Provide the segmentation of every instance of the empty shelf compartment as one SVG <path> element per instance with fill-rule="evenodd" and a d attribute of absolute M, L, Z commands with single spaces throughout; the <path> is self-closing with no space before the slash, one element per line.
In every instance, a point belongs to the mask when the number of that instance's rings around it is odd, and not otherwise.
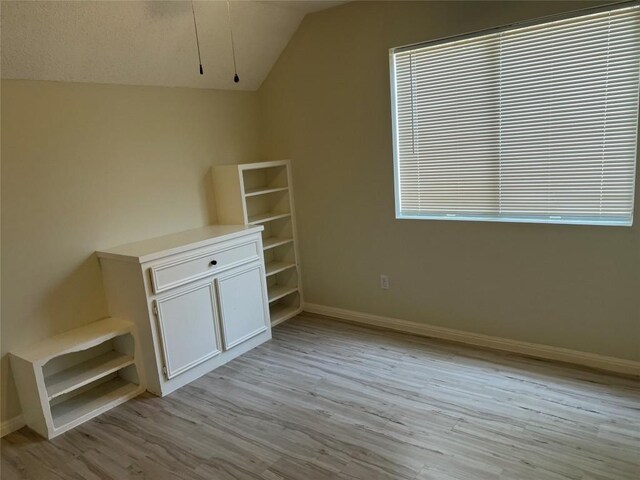
<path fill-rule="evenodd" d="M 55 428 L 60 428 L 70 423 L 77 421 L 82 421 L 95 416 L 133 397 L 139 393 L 142 388 L 138 385 L 127 381 L 119 377 L 115 376 L 114 377 L 50 407 Z"/>
<path fill-rule="evenodd" d="M 296 305 L 283 305 L 279 304 L 272 309 L 270 313 L 271 317 L 271 325 L 274 326 L 296 315 L 299 311 L 299 307 Z"/>
<path fill-rule="evenodd" d="M 119 370 L 134 363 L 133 357 L 116 351 L 110 351 L 81 363 L 51 375 L 45 378 L 45 383 L 48 396 L 50 400 L 64 394 L 68 393 L 72 391 Z"/>
<path fill-rule="evenodd" d="M 293 242 L 293 238 L 289 237 L 267 237 L 269 238 L 264 238 L 263 243 L 263 249 L 266 250 L 277 247 L 278 246 L 287 244 Z"/>
<path fill-rule="evenodd" d="M 247 168 L 247 165 L 241 165 L 242 175 L 242 180 L 246 196 L 264 193 L 270 193 L 267 191 L 286 190 L 288 185 L 287 165 L 265 165 L 262 167 L 255 165 L 250 166 L 259 168 Z"/>
<path fill-rule="evenodd" d="M 246 197 L 266 194 L 284 191 L 288 189 L 286 186 L 282 187 L 274 187 L 264 186 L 262 187 L 252 188 L 245 190 L 245 195 Z"/>
<path fill-rule="evenodd" d="M 268 297 L 270 303 L 297 291 L 297 286 L 274 285 L 268 287 Z"/>
<path fill-rule="evenodd" d="M 295 262 L 279 261 L 269 261 L 265 266 L 266 276 L 270 276 L 291 268 L 295 268 L 296 266 Z"/>

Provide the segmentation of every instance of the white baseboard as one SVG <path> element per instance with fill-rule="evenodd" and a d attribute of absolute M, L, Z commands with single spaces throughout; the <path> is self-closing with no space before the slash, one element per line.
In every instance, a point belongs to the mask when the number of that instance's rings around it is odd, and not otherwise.
<path fill-rule="evenodd" d="M 640 376 L 640 362 L 562 348 L 526 342 L 457 330 L 393 318 L 380 316 L 316 304 L 305 303 L 304 311 L 360 324 L 378 327 L 397 331 L 446 340 L 534 357 L 579 365 L 612 372 L 636 376 Z"/>
<path fill-rule="evenodd" d="M 4 437 L 4 436 L 17 430 L 25 426 L 25 422 L 22 414 L 7 420 L 0 423 L 0 437 Z"/>

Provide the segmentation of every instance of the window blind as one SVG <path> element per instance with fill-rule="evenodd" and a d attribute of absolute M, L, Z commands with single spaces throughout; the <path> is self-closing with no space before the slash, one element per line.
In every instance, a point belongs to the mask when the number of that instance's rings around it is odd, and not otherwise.
<path fill-rule="evenodd" d="M 391 65 L 397 218 L 435 218 L 558 223 L 632 225 L 638 114 L 638 90 L 640 66 L 640 9 L 636 5 L 446 41 L 391 50 Z"/>

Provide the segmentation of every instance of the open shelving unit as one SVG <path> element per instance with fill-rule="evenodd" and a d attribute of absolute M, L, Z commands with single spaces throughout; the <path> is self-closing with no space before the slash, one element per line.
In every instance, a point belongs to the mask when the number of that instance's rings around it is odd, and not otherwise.
<path fill-rule="evenodd" d="M 264 226 L 263 237 L 263 248 L 266 280 L 270 306 L 271 325 L 274 326 L 302 312 L 303 299 L 296 229 L 296 224 L 290 163 L 288 160 L 266 162 L 217 166 L 212 168 L 212 174 L 218 219 L 220 224 L 260 224 Z"/>
<path fill-rule="evenodd" d="M 138 359 L 137 341 L 133 324 L 119 319 L 108 318 L 45 340 L 29 347 L 11 353 L 11 364 L 26 423 L 32 429 L 46 438 L 52 438 L 142 393 L 145 389 Z"/>
<path fill-rule="evenodd" d="M 89 359 L 81 364 L 75 365 L 45 378 L 45 383 L 49 401 L 60 396 L 71 392 L 90 383 L 122 369 L 134 363 L 134 358 L 129 355 L 112 350 L 108 352 Z"/>

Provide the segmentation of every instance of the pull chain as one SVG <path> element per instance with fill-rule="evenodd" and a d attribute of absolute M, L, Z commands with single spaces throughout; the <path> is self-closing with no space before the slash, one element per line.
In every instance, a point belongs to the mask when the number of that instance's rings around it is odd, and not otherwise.
<path fill-rule="evenodd" d="M 200 48 L 199 41 L 197 25 L 196 20 L 193 0 L 191 0 L 192 15 L 193 17 L 194 26 L 197 48 L 199 64 L 199 69 L 200 75 L 203 75 L 203 68 L 201 58 Z"/>
<path fill-rule="evenodd" d="M 239 83 L 239 77 L 237 73 L 236 58 L 235 51 L 233 34 L 231 21 L 230 10 L 230 0 L 226 0 L 229 26 L 231 44 L 233 61 L 234 69 L 234 83 Z"/>

